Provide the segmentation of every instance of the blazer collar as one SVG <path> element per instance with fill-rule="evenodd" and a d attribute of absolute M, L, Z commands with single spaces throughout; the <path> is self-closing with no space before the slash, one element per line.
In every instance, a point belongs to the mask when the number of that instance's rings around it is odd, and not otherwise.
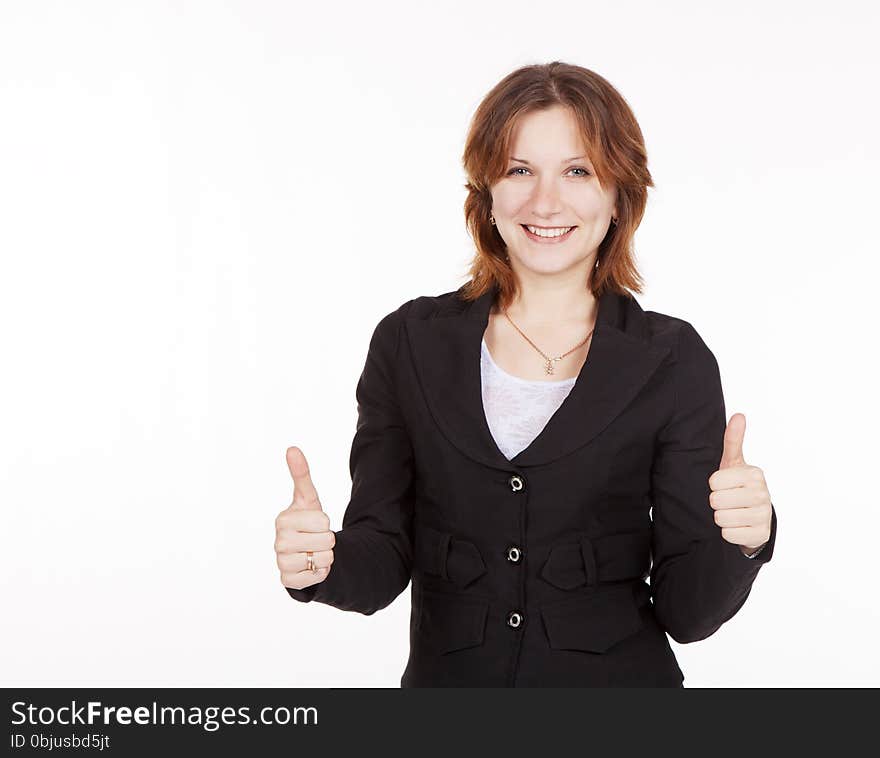
<path fill-rule="evenodd" d="M 645 314 L 633 296 L 608 292 L 599 298 L 597 318 L 588 355 L 569 393 L 540 433 L 529 445 L 510 460 L 499 449 L 489 429 L 483 406 L 480 365 L 482 341 L 498 288 L 496 284 L 488 292 L 469 303 L 455 294 L 441 309 L 427 318 L 412 316 L 405 318 L 405 326 L 417 374 L 429 409 L 437 425 L 452 444 L 468 457 L 482 464 L 508 471 L 514 468 L 547 464 L 587 444 L 617 417 L 633 400 L 659 366 L 671 349 L 649 343 Z"/>

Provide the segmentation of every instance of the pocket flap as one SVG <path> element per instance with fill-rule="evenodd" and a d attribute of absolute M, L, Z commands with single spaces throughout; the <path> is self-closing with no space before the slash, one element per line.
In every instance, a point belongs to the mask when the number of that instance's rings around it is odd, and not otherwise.
<path fill-rule="evenodd" d="M 585 584 L 595 584 L 598 580 L 593 547 L 590 539 L 584 538 L 577 543 L 562 544 L 553 546 L 547 559 L 540 572 L 541 577 L 551 584 L 561 589 L 569 590 Z"/>
<path fill-rule="evenodd" d="M 640 530 L 634 532 L 610 534 L 592 538 L 583 536 L 576 542 L 565 542 L 553 546 L 540 572 L 540 576 L 549 583 L 561 589 L 570 590 L 583 585 L 595 585 L 599 583 L 645 578 L 650 568 L 651 530 Z"/>
<path fill-rule="evenodd" d="M 472 543 L 448 533 L 425 526 L 420 526 L 416 528 L 415 549 L 415 565 L 425 572 L 442 578 L 464 588 L 486 573 L 487 569 L 478 548 Z"/>
<path fill-rule="evenodd" d="M 635 602 L 631 586 L 618 591 L 584 595 L 542 607 L 541 612 L 551 648 L 604 653 L 613 645 L 635 633 L 645 624 Z"/>
<path fill-rule="evenodd" d="M 422 595 L 419 622 L 419 634 L 431 651 L 440 654 L 476 646 L 483 644 L 489 604 L 486 599 L 423 590 Z"/>

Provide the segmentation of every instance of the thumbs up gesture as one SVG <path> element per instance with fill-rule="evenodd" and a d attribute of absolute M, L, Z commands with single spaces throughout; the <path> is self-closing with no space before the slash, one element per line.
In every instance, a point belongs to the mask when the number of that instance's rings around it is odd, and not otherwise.
<path fill-rule="evenodd" d="M 743 441 L 745 429 L 745 416 L 739 413 L 733 415 L 727 425 L 723 441 L 724 446 L 719 468 L 709 478 L 710 493 L 709 502 L 714 511 L 714 521 L 721 529 L 723 539 L 739 546 L 744 555 L 749 555 L 768 541 L 771 533 L 772 517 L 771 500 L 763 472 L 760 468 L 746 464 L 743 457 Z"/>
<path fill-rule="evenodd" d="M 286 452 L 286 459 L 293 481 L 294 487 L 292 503 L 275 518 L 276 529 L 275 550 L 283 586 L 295 589 L 302 589 L 323 581 L 327 576 L 333 561 L 333 548 L 335 544 L 335 533 L 331 531 L 329 518 L 322 508 L 317 493 L 310 476 L 308 464 L 302 451 L 296 447 L 289 447 Z"/>

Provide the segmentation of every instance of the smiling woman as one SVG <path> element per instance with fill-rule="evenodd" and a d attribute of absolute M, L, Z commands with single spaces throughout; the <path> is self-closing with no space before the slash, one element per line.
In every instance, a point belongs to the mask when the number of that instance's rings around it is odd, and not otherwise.
<path fill-rule="evenodd" d="M 465 220 L 477 247 L 462 294 L 474 300 L 496 283 L 500 290 L 499 309 L 504 311 L 513 301 L 517 281 L 530 276 L 544 276 L 587 265 L 593 270 L 589 285 L 595 298 L 606 291 L 642 293 L 642 279 L 634 263 L 633 236 L 642 219 L 647 201 L 647 189 L 653 185 L 641 130 L 627 102 L 609 82 L 591 70 L 557 61 L 549 64 L 525 66 L 504 77 L 485 97 L 472 118 L 462 160 L 468 178 Z"/>
<path fill-rule="evenodd" d="M 294 503 L 275 522 L 282 580 L 293 598 L 369 615 L 389 605 L 411 581 L 410 656 L 400 684 L 405 687 L 642 686 L 682 687 L 683 677 L 666 635 L 683 644 L 710 636 L 743 605 L 760 567 L 772 554 L 777 523 L 760 469 L 745 465 L 740 451 L 744 421 L 733 420 L 727 430 L 718 363 L 695 329 L 684 319 L 642 309 L 629 290 L 641 291 L 631 246 L 651 182 L 641 133 L 627 104 L 610 84 L 590 70 L 557 62 L 515 70 L 492 90 L 477 110 L 463 153 L 469 191 L 464 210 L 477 247 L 469 282 L 455 291 L 414 297 L 383 318 L 375 329 L 357 387 L 358 422 L 350 457 L 353 488 L 340 531 L 331 531 L 301 452 L 293 447 L 287 457 L 294 481 Z"/>

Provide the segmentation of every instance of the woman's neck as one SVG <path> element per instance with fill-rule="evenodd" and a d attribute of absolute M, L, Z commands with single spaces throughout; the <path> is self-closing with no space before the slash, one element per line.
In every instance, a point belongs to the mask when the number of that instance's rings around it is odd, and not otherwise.
<path fill-rule="evenodd" d="M 582 283 L 548 282 L 537 285 L 521 286 L 507 310 L 509 317 L 518 324 L 526 324 L 538 327 L 553 324 L 575 323 L 580 324 L 593 322 L 598 308 L 598 301 L 587 286 Z M 496 312 L 501 313 L 496 307 Z"/>

